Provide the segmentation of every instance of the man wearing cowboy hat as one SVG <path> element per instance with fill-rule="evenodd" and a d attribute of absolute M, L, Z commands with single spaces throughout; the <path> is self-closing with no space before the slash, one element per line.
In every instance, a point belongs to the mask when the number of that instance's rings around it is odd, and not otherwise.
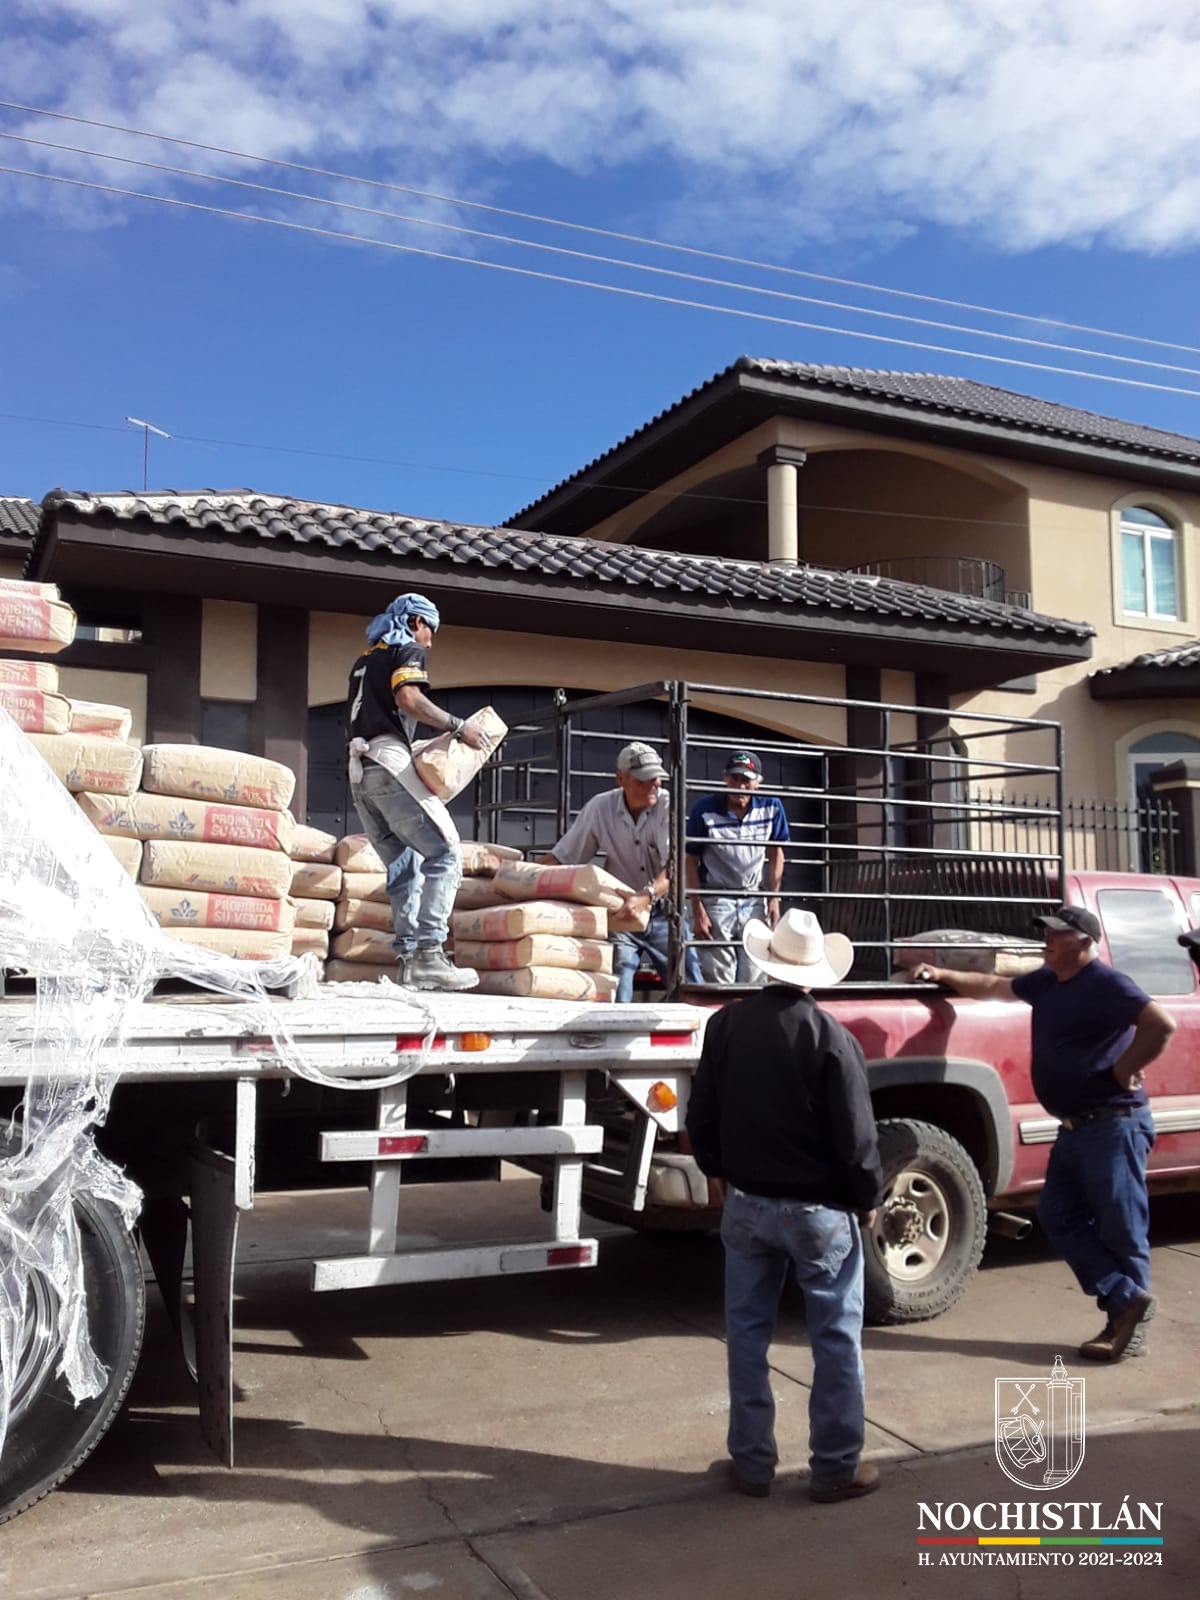
<path fill-rule="evenodd" d="M 696 1160 L 703 1173 L 724 1183 L 725 1302 L 730 1403 L 728 1445 L 736 1487 L 750 1496 L 768 1495 L 778 1460 L 767 1358 L 788 1263 L 804 1296 L 814 1367 L 810 1404 L 810 1497 L 820 1502 L 857 1498 L 878 1488 L 878 1469 L 860 1461 L 864 1438 L 865 1404 L 862 1360 L 863 1250 L 858 1224 L 870 1227 L 882 1192 L 881 1169 L 863 1055 L 857 1041 L 813 1000 L 810 991 L 840 983 L 854 962 L 853 946 L 843 934 L 824 934 L 814 914 L 791 908 L 773 930 L 763 921 L 750 922 L 743 935 L 744 951 L 769 981 L 768 987 L 711 1015 L 685 1121 Z"/>

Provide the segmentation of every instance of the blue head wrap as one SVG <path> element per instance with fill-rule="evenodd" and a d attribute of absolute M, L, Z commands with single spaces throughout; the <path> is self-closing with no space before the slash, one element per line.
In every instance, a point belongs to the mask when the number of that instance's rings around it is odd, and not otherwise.
<path fill-rule="evenodd" d="M 367 629 L 368 644 L 372 646 L 382 642 L 392 646 L 414 643 L 413 636 L 407 625 L 407 618 L 417 618 L 427 621 L 435 633 L 441 624 L 437 607 L 426 597 L 416 592 L 396 597 L 386 610 L 373 618 Z"/>

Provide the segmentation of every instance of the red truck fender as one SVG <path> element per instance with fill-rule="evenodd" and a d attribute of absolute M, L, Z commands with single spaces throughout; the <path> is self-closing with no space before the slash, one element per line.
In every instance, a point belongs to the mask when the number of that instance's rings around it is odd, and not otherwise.
<path fill-rule="evenodd" d="M 983 1141 L 983 1150 L 968 1148 L 977 1164 L 986 1195 L 1004 1194 L 1011 1180 L 1014 1161 L 1014 1138 L 1011 1109 L 998 1069 L 986 1062 L 965 1058 L 906 1056 L 866 1061 L 868 1081 L 873 1098 L 884 1102 L 882 1115 L 891 1117 L 905 1115 L 894 1091 L 909 1087 L 945 1086 L 968 1091 L 978 1115 L 978 1123 Z M 938 1118 L 917 1104 L 911 1113 L 936 1122 Z"/>

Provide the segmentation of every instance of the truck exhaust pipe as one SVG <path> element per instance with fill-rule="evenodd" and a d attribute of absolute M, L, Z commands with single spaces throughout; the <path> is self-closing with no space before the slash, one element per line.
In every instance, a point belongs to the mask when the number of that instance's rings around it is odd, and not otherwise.
<path fill-rule="evenodd" d="M 990 1212 L 989 1217 L 989 1230 L 1001 1236 L 1016 1240 L 1023 1240 L 1030 1234 L 1033 1224 L 1032 1218 L 1026 1215 L 1018 1215 L 1001 1212 Z"/>

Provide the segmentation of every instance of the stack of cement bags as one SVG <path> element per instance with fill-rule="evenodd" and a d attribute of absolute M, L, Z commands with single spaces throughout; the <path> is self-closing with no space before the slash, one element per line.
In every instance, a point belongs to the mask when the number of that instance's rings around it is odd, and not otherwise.
<path fill-rule="evenodd" d="M 611 915 L 622 911 L 626 886 L 595 866 L 560 867 L 510 861 L 501 865 L 492 880 L 493 889 L 509 903 L 502 907 L 456 912 L 452 920 L 456 964 L 479 970 L 479 992 L 526 997 L 611 1002 L 615 994 L 612 945 L 608 941 Z"/>
<path fill-rule="evenodd" d="M 334 923 L 335 903 L 341 894 L 343 873 L 335 858 L 338 841 L 336 836 L 299 823 L 295 828 L 290 853 L 293 864 L 291 894 L 296 910 L 291 950 L 293 955 L 313 953 L 323 962 L 328 958 L 331 932 Z"/>
<path fill-rule="evenodd" d="M 76 615 L 72 608 L 62 601 L 57 585 L 0 578 L 0 655 L 15 651 L 38 655 L 54 655 L 75 641 Z"/>
<path fill-rule="evenodd" d="M 79 794 L 79 805 L 102 834 L 141 842 L 140 889 L 144 901 L 170 937 L 242 959 L 269 960 L 290 953 L 296 912 L 290 898 L 293 868 L 289 854 L 297 826 L 287 809 L 296 781 L 290 769 L 264 758 L 197 745 L 147 745 L 142 790 L 122 798 L 96 792 Z"/>

